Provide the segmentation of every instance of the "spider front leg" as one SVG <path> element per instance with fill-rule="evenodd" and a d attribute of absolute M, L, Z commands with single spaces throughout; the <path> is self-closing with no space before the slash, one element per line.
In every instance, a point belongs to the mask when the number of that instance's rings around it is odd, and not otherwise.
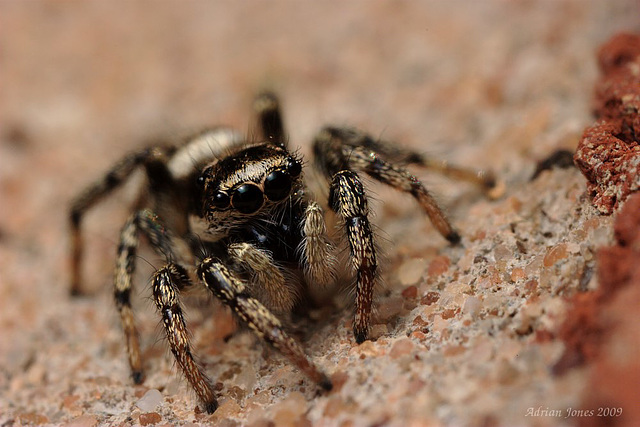
<path fill-rule="evenodd" d="M 239 242 L 230 244 L 227 249 L 230 259 L 240 267 L 248 271 L 251 275 L 251 293 L 258 298 L 270 309 L 279 312 L 290 312 L 293 308 L 299 297 L 296 287 L 287 281 L 278 266 L 274 264 L 274 260 L 269 252 L 262 250 L 255 246 L 249 243 Z"/>
<path fill-rule="evenodd" d="M 191 284 L 186 271 L 179 265 L 170 263 L 155 273 L 153 279 L 153 295 L 156 306 L 162 317 L 163 324 L 170 347 L 181 371 L 196 393 L 205 410 L 209 413 L 213 413 L 218 406 L 211 382 L 202 369 L 194 360 L 189 339 L 189 335 L 178 295 L 180 290 Z"/>
<path fill-rule="evenodd" d="M 335 282 L 337 261 L 335 254 L 335 248 L 327 234 L 326 225 L 322 208 L 315 202 L 310 202 L 305 210 L 304 219 L 302 226 L 303 239 L 299 248 L 302 263 L 306 279 L 310 283 L 326 286 Z"/>
<path fill-rule="evenodd" d="M 279 351 L 309 377 L 327 391 L 331 390 L 332 384 L 328 377 L 310 360 L 296 341 L 286 333 L 280 321 L 263 305 L 256 299 L 250 296 L 243 282 L 225 266 L 211 258 L 206 258 L 198 268 L 198 275 L 210 291 L 225 304 L 229 306 L 242 321 L 246 323 L 253 332 Z"/>
<path fill-rule="evenodd" d="M 135 323 L 130 299 L 132 288 L 132 278 L 135 271 L 135 262 L 140 230 L 146 235 L 154 249 L 169 259 L 175 259 L 172 248 L 171 239 L 166 230 L 159 222 L 155 214 L 148 210 L 144 210 L 131 215 L 122 228 L 117 253 L 116 265 L 114 275 L 114 298 L 124 332 L 128 358 L 132 377 L 136 384 L 142 383 L 144 377 L 140 352 L 139 335 Z"/>
<path fill-rule="evenodd" d="M 351 255 L 352 264 L 356 274 L 356 310 L 353 328 L 356 342 L 360 344 L 367 339 L 369 329 L 374 289 L 377 276 L 377 263 L 373 232 L 368 217 L 368 206 L 365 193 L 361 181 L 353 171 L 345 170 L 335 174 L 330 188 L 329 205 L 343 219 Z"/>

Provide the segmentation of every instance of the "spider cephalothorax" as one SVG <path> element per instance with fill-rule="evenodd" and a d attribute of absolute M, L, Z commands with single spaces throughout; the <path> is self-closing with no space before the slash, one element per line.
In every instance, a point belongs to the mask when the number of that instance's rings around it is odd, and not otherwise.
<path fill-rule="evenodd" d="M 225 236 L 239 224 L 245 223 L 255 218 L 256 214 L 268 215 L 276 209 L 289 201 L 289 198 L 302 188 L 301 174 L 302 170 L 301 163 L 284 148 L 276 145 L 262 143 L 250 145 L 207 167 L 198 178 L 198 184 L 201 188 L 202 216 L 208 222 L 208 232 L 214 235 Z"/>
<path fill-rule="evenodd" d="M 216 409 L 217 401 L 211 382 L 202 368 L 195 362 L 180 300 L 180 293 L 198 282 L 224 303 L 255 333 L 282 353 L 325 390 L 331 390 L 331 382 L 288 334 L 278 317 L 292 311 L 311 287 L 324 286 L 335 281 L 337 264 L 335 247 L 326 228 L 323 208 L 306 192 L 301 159 L 287 148 L 277 97 L 269 93 L 258 96 L 255 105 L 259 120 L 260 142 L 249 142 L 228 128 L 215 128 L 196 134 L 177 146 L 152 146 L 127 155 L 109 171 L 104 178 L 88 188 L 73 201 L 70 214 L 72 245 L 71 265 L 73 294 L 80 293 L 80 265 L 82 253 L 80 226 L 82 214 L 124 181 L 138 168 L 144 168 L 148 180 L 140 194 L 139 210 L 133 213 L 122 228 L 114 278 L 114 296 L 124 330 L 133 380 L 139 384 L 144 378 L 137 331 L 130 300 L 139 235 L 143 233 L 158 253 L 166 258 L 166 265 L 155 272 L 152 281 L 153 299 L 162 318 L 168 342 L 179 367 L 208 413 Z M 486 189 L 495 185 L 490 176 L 474 173 L 430 160 L 417 153 L 375 140 L 363 132 L 346 128 L 326 127 L 318 135 L 314 143 L 315 164 L 329 182 L 328 208 L 340 219 L 339 226 L 347 242 L 356 283 L 353 331 L 357 344 L 368 338 L 375 285 L 378 279 L 378 265 L 366 194 L 358 174 L 364 173 L 414 197 L 440 233 L 454 244 L 461 239 L 423 185 L 400 164 L 416 164 L 479 183 Z"/>

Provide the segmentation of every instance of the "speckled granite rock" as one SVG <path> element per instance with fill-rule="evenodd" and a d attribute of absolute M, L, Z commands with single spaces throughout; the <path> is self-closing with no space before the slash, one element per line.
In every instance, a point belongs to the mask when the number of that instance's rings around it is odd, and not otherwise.
<path fill-rule="evenodd" d="M 608 420 L 634 425 L 621 370 L 637 352 L 636 286 L 617 294 L 607 315 L 618 324 L 594 366 L 573 364 L 561 376 L 554 372 L 568 345 L 560 333 L 571 299 L 599 288 L 595 255 L 600 247 L 613 245 L 612 217 L 602 216 L 591 204 L 583 176 L 575 169 L 547 169 L 531 180 L 537 162 L 558 149 L 575 150 L 581 130 L 592 121 L 588 107 L 597 73 L 593 52 L 613 34 L 624 29 L 637 30 L 637 1 L 605 2 L 391 2 L 220 2 L 117 2 L 72 3 L 48 1 L 0 2 L 3 93 L 0 111 L 0 425 L 251 425 L 255 426 L 468 425 L 571 425 L 600 418 L 566 418 L 568 409 L 614 404 L 624 407 L 626 417 Z M 143 249 L 139 272 L 134 303 L 141 330 L 147 379 L 141 387 L 131 383 L 110 285 L 118 231 L 133 200 L 128 186 L 87 216 L 86 286 L 94 295 L 74 301 L 67 296 L 67 201 L 123 154 L 152 137 L 223 123 L 249 130 L 247 111 L 254 92 L 267 84 L 276 89 L 283 99 L 291 142 L 309 160 L 309 141 L 323 123 L 351 124 L 452 162 L 494 170 L 506 183 L 504 198 L 489 201 L 475 188 L 415 170 L 447 209 L 463 237 L 461 246 L 448 246 L 408 198 L 376 185 L 370 185 L 384 267 L 371 340 L 356 346 L 351 333 L 352 311 L 338 302 L 316 310 L 299 327 L 308 354 L 331 375 L 336 390 L 322 395 L 303 375 L 248 333 L 238 333 L 230 314 L 213 301 L 194 298 L 186 302 L 195 350 L 222 398 L 216 414 L 202 414 L 193 394 L 177 374 L 145 284 L 160 259 Z M 596 383 L 601 394 L 584 395 Z"/>

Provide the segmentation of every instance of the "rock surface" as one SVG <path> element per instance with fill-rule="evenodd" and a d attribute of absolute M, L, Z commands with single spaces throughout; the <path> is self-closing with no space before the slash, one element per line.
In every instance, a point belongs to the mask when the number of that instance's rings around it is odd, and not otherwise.
<path fill-rule="evenodd" d="M 600 121 L 586 130 L 574 156 L 575 163 L 587 178 L 589 189 L 596 207 L 604 214 L 610 214 L 625 201 L 630 194 L 640 189 L 640 35 L 622 33 L 617 35 L 601 47 L 599 54 L 599 66 L 603 75 L 596 87 L 595 112 Z"/>
<path fill-rule="evenodd" d="M 598 271 L 597 262 L 632 246 L 634 215 L 604 216 L 593 206 L 584 176 L 575 168 L 543 170 L 531 181 L 537 164 L 559 149 L 575 151 L 583 128 L 591 124 L 592 89 L 598 78 L 596 52 L 615 32 L 639 30 L 637 1 L 604 2 L 324 2 L 299 4 L 288 2 L 73 2 L 41 1 L 0 3 L 2 92 L 0 116 L 0 425 L 250 425 L 254 426 L 469 425 L 638 425 L 638 374 L 638 271 L 628 274 L 636 281 L 617 290 L 603 303 L 592 295 L 610 288 L 616 265 Z M 306 351 L 331 376 L 335 389 L 323 395 L 304 376 L 248 333 L 237 333 L 230 314 L 212 300 L 193 298 L 185 304 L 196 353 L 216 385 L 221 405 L 214 415 L 204 414 L 176 370 L 151 300 L 148 278 L 163 261 L 147 250 L 141 250 L 134 304 L 141 332 L 146 380 L 141 386 L 132 385 L 110 285 L 118 232 L 133 201 L 133 186 L 126 186 L 87 216 L 85 286 L 92 296 L 72 300 L 67 293 L 68 269 L 67 202 L 126 152 L 152 139 L 196 130 L 206 125 L 227 124 L 250 132 L 248 107 L 255 92 L 268 85 L 283 98 L 290 141 L 310 161 L 310 141 L 323 123 L 350 124 L 453 163 L 492 170 L 505 182 L 504 196 L 492 201 L 471 185 L 414 170 L 443 205 L 463 237 L 460 246 L 449 246 L 409 198 L 368 181 L 384 262 L 371 340 L 356 346 L 351 333 L 352 309 L 335 304 L 310 312 L 310 319 L 300 325 Z M 571 342 L 571 330 L 588 325 L 597 330 L 597 341 L 581 335 Z M 603 417 L 583 412 L 603 407 L 623 410 Z M 590 323 L 567 323 L 572 316 Z M 616 68 L 617 59 L 600 59 Z"/>

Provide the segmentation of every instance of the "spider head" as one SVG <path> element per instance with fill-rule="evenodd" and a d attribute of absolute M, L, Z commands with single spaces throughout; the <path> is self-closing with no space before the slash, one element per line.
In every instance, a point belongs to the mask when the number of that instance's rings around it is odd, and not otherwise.
<path fill-rule="evenodd" d="M 226 227 L 245 222 L 256 215 L 267 212 L 284 203 L 300 188 L 302 167 L 300 161 L 284 148 L 269 144 L 258 144 L 243 148 L 207 166 L 198 178 L 198 184 L 201 188 L 202 200 L 202 215 L 209 223 L 210 228 Z"/>

